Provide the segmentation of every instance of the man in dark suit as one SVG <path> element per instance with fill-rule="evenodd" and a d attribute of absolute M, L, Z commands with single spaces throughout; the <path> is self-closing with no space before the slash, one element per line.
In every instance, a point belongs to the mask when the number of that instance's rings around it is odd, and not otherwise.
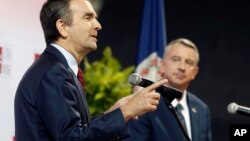
<path fill-rule="evenodd" d="M 173 41 L 169 43 L 165 50 L 163 58 L 161 62 L 160 71 L 163 78 L 168 78 L 168 85 L 172 87 L 176 88 L 182 91 L 183 95 L 181 99 L 176 99 L 172 101 L 172 105 L 179 108 L 176 113 L 180 121 L 181 125 L 189 137 L 193 141 L 212 141 L 211 133 L 211 129 L 210 112 L 208 106 L 197 97 L 190 92 L 186 91 L 190 83 L 196 76 L 198 72 L 199 54 L 196 45 L 187 39 L 181 38 Z M 131 137 L 125 141 L 180 141 L 185 140 L 184 138 L 183 132 L 181 132 L 180 127 L 176 121 L 173 115 L 166 106 L 162 97 L 158 106 L 157 110 L 150 113 L 147 113 L 139 118 L 137 121 L 133 120 L 129 122 L 131 133 Z"/>
<path fill-rule="evenodd" d="M 40 18 L 46 41 L 47 47 L 38 60 L 34 62 L 24 75 L 17 89 L 15 99 L 15 129 L 16 141 L 95 141 L 118 140 L 130 136 L 126 122 L 131 119 L 141 115 L 149 111 L 154 111 L 159 103 L 160 95 L 153 90 L 167 81 L 165 80 L 160 81 L 135 94 L 123 98 L 118 101 L 102 115 L 94 119 L 91 119 L 83 87 L 78 78 L 82 78 L 78 66 L 84 56 L 97 49 L 97 31 L 101 29 L 101 24 L 97 21 L 95 12 L 89 2 L 85 0 L 49 0 L 44 3 L 40 14 Z"/>

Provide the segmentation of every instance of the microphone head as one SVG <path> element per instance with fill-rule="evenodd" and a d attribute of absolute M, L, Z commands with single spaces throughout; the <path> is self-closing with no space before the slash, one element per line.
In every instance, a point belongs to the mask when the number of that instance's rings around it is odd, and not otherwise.
<path fill-rule="evenodd" d="M 237 104 L 233 102 L 234 103 L 230 103 L 227 108 L 227 111 L 232 114 L 235 114 L 237 112 L 238 108 L 238 104 Z"/>
<path fill-rule="evenodd" d="M 134 73 L 129 76 L 129 81 L 131 85 L 139 85 L 142 81 L 142 79 L 140 75 L 136 73 Z"/>

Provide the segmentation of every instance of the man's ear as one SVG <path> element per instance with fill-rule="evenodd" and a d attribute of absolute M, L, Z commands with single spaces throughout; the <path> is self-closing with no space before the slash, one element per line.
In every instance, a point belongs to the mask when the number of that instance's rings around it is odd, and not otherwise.
<path fill-rule="evenodd" d="M 195 78 L 197 75 L 199 71 L 199 67 L 197 65 L 194 70 L 192 79 L 196 79 Z"/>
<path fill-rule="evenodd" d="M 62 19 L 58 19 L 56 22 L 56 27 L 60 35 L 64 38 L 66 38 L 68 35 L 68 31 L 67 33 L 66 27 L 67 27 L 65 23 Z"/>
<path fill-rule="evenodd" d="M 161 77 L 163 77 L 164 73 L 164 67 L 162 66 L 164 66 L 163 62 L 164 64 L 163 59 L 160 60 L 159 68 L 159 72 Z"/>

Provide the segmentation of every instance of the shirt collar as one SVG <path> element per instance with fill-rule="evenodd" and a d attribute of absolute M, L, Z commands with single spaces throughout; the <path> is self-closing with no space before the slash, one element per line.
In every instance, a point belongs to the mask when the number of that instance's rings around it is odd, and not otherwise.
<path fill-rule="evenodd" d="M 51 43 L 51 46 L 55 47 L 57 49 L 62 53 L 66 60 L 69 66 L 72 70 L 77 77 L 78 69 L 78 65 L 76 60 L 72 54 L 71 54 L 61 46 L 57 44 L 53 43 Z"/>
<path fill-rule="evenodd" d="M 185 107 L 187 106 L 187 90 L 184 90 L 182 98 L 181 98 L 179 102 L 177 99 L 175 99 L 171 102 L 174 107 L 179 103 Z"/>

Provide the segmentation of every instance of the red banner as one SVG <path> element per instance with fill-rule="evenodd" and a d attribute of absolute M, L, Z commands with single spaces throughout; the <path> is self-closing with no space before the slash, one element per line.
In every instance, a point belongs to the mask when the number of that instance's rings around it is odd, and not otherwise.
<path fill-rule="evenodd" d="M 40 54 L 36 53 L 34 55 L 34 60 L 37 60 L 40 56 Z"/>

